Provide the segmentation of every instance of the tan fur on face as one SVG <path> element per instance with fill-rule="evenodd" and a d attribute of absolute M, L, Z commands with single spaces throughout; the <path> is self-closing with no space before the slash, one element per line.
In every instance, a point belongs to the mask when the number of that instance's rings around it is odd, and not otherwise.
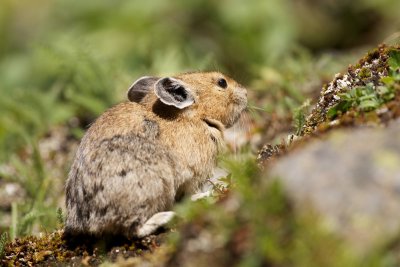
<path fill-rule="evenodd" d="M 195 95 L 195 105 L 192 106 L 191 110 L 201 119 L 208 118 L 218 120 L 228 128 L 234 124 L 238 119 L 243 107 L 247 105 L 246 90 L 234 80 L 218 72 L 210 72 L 208 73 L 194 73 L 178 75 L 176 78 L 185 81 L 193 91 Z M 226 89 L 222 88 L 217 85 L 218 80 L 222 78 L 226 80 L 228 85 Z"/>
<path fill-rule="evenodd" d="M 217 72 L 201 73 L 203 72 L 181 74 L 173 77 L 183 84 L 194 98 L 194 103 L 182 109 L 166 105 L 160 101 L 151 87 L 146 96 L 139 103 L 131 102 L 122 103 L 108 110 L 95 121 L 84 137 L 78 150 L 67 181 L 66 188 L 67 197 L 66 201 L 68 212 L 65 230 L 73 234 L 84 233 L 99 235 L 104 233 L 121 234 L 131 237 L 155 213 L 169 210 L 177 199 L 183 195 L 192 194 L 209 178 L 216 163 L 216 159 L 220 146 L 223 142 L 223 131 L 225 127 L 230 127 L 239 117 L 247 103 L 246 90 L 233 80 Z M 218 79 L 226 79 L 228 87 L 224 89 L 218 86 Z"/>

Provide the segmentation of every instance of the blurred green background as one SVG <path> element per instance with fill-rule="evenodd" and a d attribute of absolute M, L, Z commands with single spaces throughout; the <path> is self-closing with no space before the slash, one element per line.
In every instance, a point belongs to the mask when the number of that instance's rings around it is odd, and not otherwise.
<path fill-rule="evenodd" d="M 291 120 L 293 110 L 306 100 L 318 94 L 321 84 L 332 78 L 333 74 L 344 69 L 367 50 L 384 41 L 398 40 L 400 0 L 306 0 L 192 1 L 130 1 L 112 0 L 90 1 L 55 0 L 0 0 L 0 188 L 5 195 L 15 191 L 0 208 L 0 230 L 11 229 L 11 237 L 54 228 L 57 223 L 57 207 L 63 207 L 63 185 L 71 160 L 70 155 L 87 126 L 98 115 L 113 104 L 125 100 L 126 89 L 136 79 L 144 75 L 164 75 L 193 70 L 221 70 L 245 85 L 251 90 L 250 103 L 260 109 L 250 115 L 260 126 L 258 132 L 266 133 L 271 117 Z"/>

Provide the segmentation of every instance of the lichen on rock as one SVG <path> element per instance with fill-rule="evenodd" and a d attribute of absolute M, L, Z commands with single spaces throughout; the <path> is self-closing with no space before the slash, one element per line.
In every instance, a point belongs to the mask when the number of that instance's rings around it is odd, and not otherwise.
<path fill-rule="evenodd" d="M 370 52 L 355 65 L 350 65 L 345 74 L 336 74 L 334 80 L 323 86 L 320 96 L 315 107 L 307 119 L 302 131 L 302 136 L 313 132 L 320 126 L 326 127 L 332 126 L 343 125 L 341 118 L 346 123 L 346 115 L 351 115 L 353 119 L 358 116 L 363 117 L 362 124 L 375 118 L 377 123 L 386 122 L 388 117 L 398 117 L 400 113 L 398 110 L 398 104 L 394 106 L 390 102 L 399 97 L 400 81 L 400 46 L 392 46 L 380 45 L 378 48 Z M 371 112 L 375 113 L 378 116 L 370 116 L 364 117 Z"/>

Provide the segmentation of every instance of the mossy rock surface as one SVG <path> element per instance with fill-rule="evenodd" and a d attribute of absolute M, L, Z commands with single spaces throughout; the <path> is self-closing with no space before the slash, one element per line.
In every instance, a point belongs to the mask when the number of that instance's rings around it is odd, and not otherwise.
<path fill-rule="evenodd" d="M 346 127 L 371 126 L 385 126 L 400 116 L 400 45 L 394 46 L 380 45 L 379 47 L 371 51 L 361 58 L 357 64 L 349 66 L 346 73 L 338 73 L 332 81 L 322 87 L 320 95 L 316 102 L 315 106 L 307 117 L 303 126 L 299 131 L 298 136 L 292 135 L 287 142 L 282 142 L 277 145 L 266 144 L 260 151 L 258 155 L 258 162 L 262 165 L 306 144 L 315 137 L 319 138 L 331 130 Z"/>
<path fill-rule="evenodd" d="M 346 73 L 342 74 L 336 74 L 334 80 L 323 86 L 320 96 L 315 107 L 312 111 L 308 118 L 302 132 L 303 135 L 310 134 L 317 130 L 321 130 L 342 125 L 347 126 L 351 125 L 370 124 L 384 124 L 391 120 L 400 116 L 400 46 L 390 46 L 382 45 L 370 52 L 355 65 L 350 65 Z"/>

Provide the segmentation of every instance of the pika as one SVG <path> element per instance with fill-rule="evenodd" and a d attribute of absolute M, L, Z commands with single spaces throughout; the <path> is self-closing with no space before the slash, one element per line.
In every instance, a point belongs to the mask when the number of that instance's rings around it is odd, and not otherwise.
<path fill-rule="evenodd" d="M 66 200 L 67 214 L 64 232 L 72 234 L 87 234 L 99 236 L 103 234 L 123 235 L 129 238 L 147 236 L 169 221 L 175 215 L 171 210 L 174 203 L 184 196 L 195 193 L 211 175 L 216 163 L 218 153 L 223 142 L 223 131 L 235 123 L 247 105 L 247 92 L 245 88 L 230 78 L 218 72 L 192 72 L 169 77 L 142 77 L 132 84 L 128 91 L 128 101 L 116 105 L 105 112 L 91 125 L 82 139 L 66 182 Z"/>

